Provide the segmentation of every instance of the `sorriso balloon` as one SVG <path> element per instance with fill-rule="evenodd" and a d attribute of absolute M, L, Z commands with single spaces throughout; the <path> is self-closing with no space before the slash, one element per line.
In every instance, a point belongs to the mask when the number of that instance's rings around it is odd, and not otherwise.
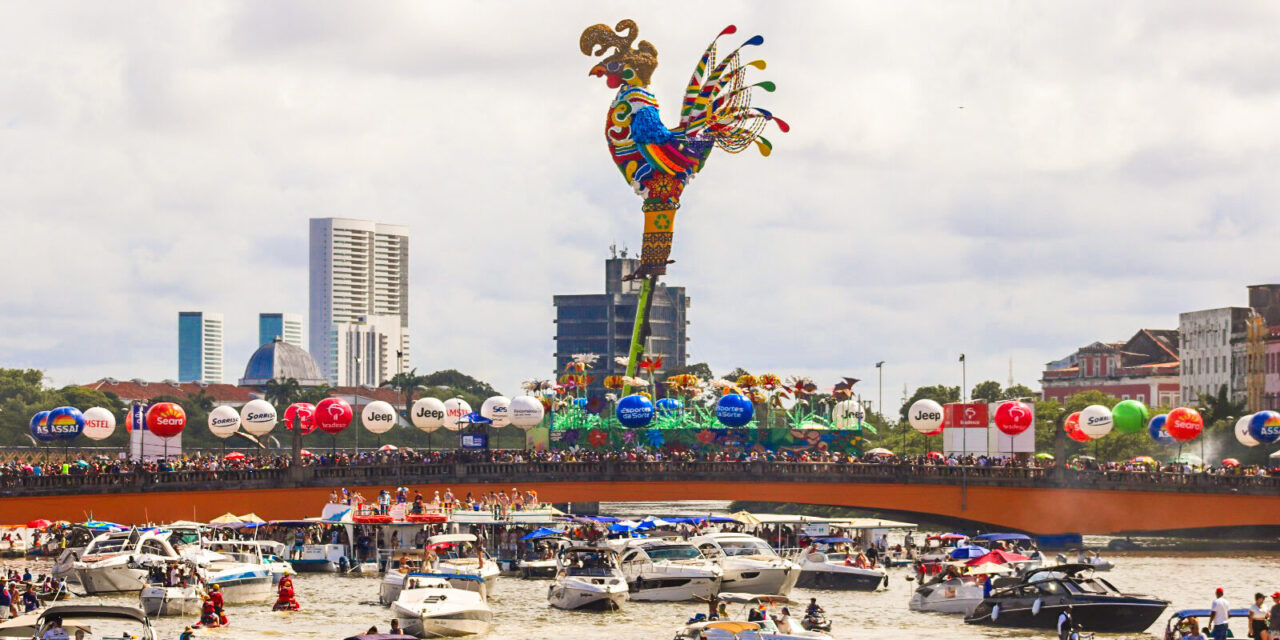
<path fill-rule="evenodd" d="M 275 408 L 267 401 L 263 399 L 255 399 L 248 402 L 241 408 L 240 417 L 241 425 L 245 431 L 255 436 L 263 436 L 270 432 L 274 427 L 277 421 L 277 413 Z"/>
<path fill-rule="evenodd" d="M 629 428 L 637 428 L 646 426 L 652 421 L 655 411 L 654 405 L 649 398 L 639 394 L 633 394 L 623 397 L 618 401 L 616 409 L 616 417 L 623 426 Z"/>
<path fill-rule="evenodd" d="M 396 423 L 395 409 L 388 403 L 384 401 L 374 401 L 367 404 L 362 411 L 362 423 L 365 429 L 375 434 L 382 434 L 392 429 Z"/>
<path fill-rule="evenodd" d="M 145 419 L 147 427 L 155 436 L 167 439 L 175 436 L 182 432 L 186 424 L 186 418 L 185 409 L 173 402 L 162 402 L 152 405 L 146 412 Z"/>
<path fill-rule="evenodd" d="M 1249 423 L 1249 433 L 1252 438 L 1262 444 L 1271 444 L 1280 439 L 1280 414 L 1275 411 L 1266 410 L 1255 413 Z"/>
<path fill-rule="evenodd" d="M 68 406 L 56 408 L 50 412 L 47 421 L 49 431 L 56 438 L 62 440 L 72 440 L 83 431 L 85 425 L 84 416 L 77 408 Z"/>
<path fill-rule="evenodd" d="M 1114 429 L 1121 434 L 1127 434 L 1140 432 L 1146 427 L 1149 419 L 1149 412 L 1145 404 L 1136 400 L 1130 399 L 1119 402 L 1111 411 Z"/>
<path fill-rule="evenodd" d="M 750 400 L 740 394 L 731 393 L 721 396 L 716 405 L 715 412 L 717 420 L 728 427 L 742 427 L 749 423 L 753 417 L 754 407 Z"/>
<path fill-rule="evenodd" d="M 1168 419 L 1168 414 L 1160 414 L 1153 417 L 1148 424 L 1148 434 L 1154 441 L 1160 444 L 1171 444 L 1175 442 L 1174 438 L 1168 433 L 1165 427 Z"/>
<path fill-rule="evenodd" d="M 1079 430 L 1091 439 L 1096 439 L 1106 436 L 1112 430 L 1113 424 L 1112 411 L 1101 405 L 1091 405 L 1080 411 Z"/>
<path fill-rule="evenodd" d="M 545 409 L 540 399 L 527 395 L 513 397 L 509 406 L 511 424 L 525 430 L 531 429 L 541 423 L 545 415 Z"/>
<path fill-rule="evenodd" d="M 322 400 L 316 405 L 315 420 L 318 428 L 323 431 L 332 435 L 339 433 L 347 428 L 351 423 L 354 417 L 354 412 L 350 404 L 342 398 L 330 397 Z"/>
<path fill-rule="evenodd" d="M 208 424 L 210 432 L 217 437 L 225 439 L 233 435 L 239 430 L 240 422 L 240 417 L 238 412 L 232 407 L 223 405 L 214 408 L 208 415 Z"/>
<path fill-rule="evenodd" d="M 112 435 L 116 427 L 116 417 L 110 410 L 100 407 L 92 407 L 84 412 L 85 427 L 82 434 L 91 440 L 98 441 L 106 439 Z"/>
<path fill-rule="evenodd" d="M 1017 401 L 1003 402 L 998 406 L 993 417 L 996 427 L 1003 433 L 1010 436 L 1016 436 L 1026 431 L 1032 424 L 1034 420 L 1034 411 L 1024 403 Z"/>
<path fill-rule="evenodd" d="M 29 423 L 29 427 L 32 434 L 37 440 L 48 442 L 58 439 L 48 430 L 48 420 L 49 411 L 40 411 L 33 415 Z"/>
<path fill-rule="evenodd" d="M 1179 407 L 1174 409 L 1169 414 L 1164 428 L 1174 440 L 1180 442 L 1186 442 L 1198 437 L 1204 428 L 1203 419 L 1196 409 L 1185 407 Z"/>
<path fill-rule="evenodd" d="M 933 436 L 941 434 L 944 424 L 944 418 L 943 407 L 935 401 L 930 399 L 921 399 L 912 404 L 908 412 L 908 421 L 915 430 L 925 436 Z"/>
<path fill-rule="evenodd" d="M 1244 446 L 1251 447 L 1262 444 L 1251 436 L 1249 429 L 1253 414 L 1248 414 L 1238 419 L 1234 426 L 1234 433 L 1238 442 Z"/>
<path fill-rule="evenodd" d="M 1064 421 L 1063 429 L 1067 436 L 1074 441 L 1079 442 L 1088 442 L 1091 438 L 1080 429 L 1080 424 L 1081 412 L 1072 412 Z"/>
<path fill-rule="evenodd" d="M 414 426 L 420 430 L 429 433 L 433 432 L 444 425 L 446 408 L 443 401 L 436 398 L 426 397 L 418 400 L 414 403 L 411 413 L 411 420 Z"/>

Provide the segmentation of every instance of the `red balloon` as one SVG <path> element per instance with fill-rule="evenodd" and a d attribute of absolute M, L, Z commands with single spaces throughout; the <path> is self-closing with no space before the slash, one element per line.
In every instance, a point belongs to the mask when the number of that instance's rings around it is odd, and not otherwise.
<path fill-rule="evenodd" d="M 331 396 L 321 401 L 316 405 L 313 419 L 316 426 L 321 430 L 330 434 L 335 434 L 339 433 L 348 427 L 354 418 L 353 408 L 345 400 Z"/>
<path fill-rule="evenodd" d="M 1003 433 L 1010 436 L 1015 436 L 1024 432 L 1032 425 L 1034 414 L 1032 409 L 1024 403 L 1017 401 L 1009 401 L 998 406 L 994 415 L 994 421 L 998 429 Z"/>
<path fill-rule="evenodd" d="M 315 416 L 316 406 L 309 403 L 293 403 L 285 411 L 284 415 L 285 427 L 290 430 L 293 428 L 295 417 L 299 419 L 301 426 L 301 433 L 305 435 L 315 431 L 317 427 L 315 420 Z"/>
<path fill-rule="evenodd" d="M 182 407 L 175 403 L 169 402 L 161 402 L 153 405 L 146 411 L 145 418 L 147 427 L 155 436 L 167 439 L 175 436 L 182 432 L 186 424 L 186 414 Z"/>
<path fill-rule="evenodd" d="M 1090 441 L 1090 437 L 1079 429 L 1079 424 L 1080 412 L 1074 412 L 1068 416 L 1064 422 L 1064 432 L 1073 440 L 1079 442 L 1086 442 Z"/>
<path fill-rule="evenodd" d="M 1202 433 L 1204 425 L 1202 416 L 1194 408 L 1180 407 L 1171 410 L 1165 424 L 1165 429 L 1172 438 L 1179 442 L 1186 442 L 1194 439 Z"/>

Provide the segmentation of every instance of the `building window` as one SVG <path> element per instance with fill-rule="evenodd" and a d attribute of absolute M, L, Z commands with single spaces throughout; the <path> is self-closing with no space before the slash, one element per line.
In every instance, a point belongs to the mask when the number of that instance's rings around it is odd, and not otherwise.
<path fill-rule="evenodd" d="M 1145 402 L 1145 394 L 1138 394 L 1136 399 L 1140 402 Z"/>
<path fill-rule="evenodd" d="M 1122 396 L 1122 400 L 1129 400 L 1130 398 L 1129 394 L 1125 394 Z"/>

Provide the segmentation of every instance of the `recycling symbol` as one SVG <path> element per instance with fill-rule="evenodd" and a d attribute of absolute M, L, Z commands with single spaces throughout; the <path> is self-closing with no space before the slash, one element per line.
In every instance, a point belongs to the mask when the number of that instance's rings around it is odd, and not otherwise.
<path fill-rule="evenodd" d="M 666 230 L 670 229 L 672 224 L 670 216 L 665 213 L 661 213 L 654 217 L 654 228 L 661 230 Z"/>

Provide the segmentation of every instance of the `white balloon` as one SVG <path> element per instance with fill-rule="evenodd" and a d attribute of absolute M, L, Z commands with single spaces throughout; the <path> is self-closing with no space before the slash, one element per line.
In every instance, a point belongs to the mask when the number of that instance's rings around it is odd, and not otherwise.
<path fill-rule="evenodd" d="M 930 399 L 921 399 L 912 404 L 908 412 L 908 421 L 915 430 L 922 434 L 933 434 L 943 427 L 944 417 L 943 407 L 935 401 Z"/>
<path fill-rule="evenodd" d="M 116 418 L 109 410 L 101 407 L 94 407 L 85 411 L 83 415 L 85 423 L 83 435 L 92 440 L 98 441 L 106 439 L 112 435 L 116 427 Z"/>
<path fill-rule="evenodd" d="M 483 417 L 491 420 L 494 428 L 501 428 L 510 425 L 510 399 L 503 396 L 495 396 L 486 399 L 482 405 L 479 413 Z"/>
<path fill-rule="evenodd" d="M 1091 405 L 1082 410 L 1079 417 L 1079 430 L 1091 439 L 1097 439 L 1105 436 L 1110 433 L 1113 427 L 1113 417 L 1110 409 L 1100 405 Z"/>
<path fill-rule="evenodd" d="M 453 398 L 444 402 L 445 410 L 445 416 L 444 427 L 449 430 L 458 431 L 463 425 L 458 422 L 473 411 L 470 406 L 466 401 L 459 398 Z"/>
<path fill-rule="evenodd" d="M 274 427 L 277 421 L 277 415 L 276 410 L 270 403 L 263 399 L 254 399 L 245 404 L 240 411 L 240 422 L 245 431 L 255 436 L 262 436 L 270 432 Z"/>
<path fill-rule="evenodd" d="M 369 432 L 376 434 L 382 434 L 392 429 L 396 423 L 396 413 L 394 407 L 385 401 L 374 401 L 367 404 L 363 409 L 361 418 L 364 426 Z"/>
<path fill-rule="evenodd" d="M 1240 444 L 1249 447 L 1257 446 L 1261 443 L 1252 437 L 1249 430 L 1249 426 L 1254 414 L 1249 414 L 1240 418 L 1235 424 L 1234 430 L 1236 438 Z M 86 420 L 88 414 L 86 412 Z"/>
<path fill-rule="evenodd" d="M 855 400 L 850 399 L 839 402 L 833 407 L 832 415 L 834 427 L 838 429 L 850 429 L 860 427 L 865 417 L 863 406 Z"/>
<path fill-rule="evenodd" d="M 785 411 L 789 411 L 795 407 L 798 401 L 794 394 L 787 390 L 779 390 L 774 394 L 774 399 L 778 407 Z"/>
<path fill-rule="evenodd" d="M 217 437 L 225 439 L 231 436 L 238 431 L 241 421 L 240 416 L 233 407 L 223 405 L 214 408 L 208 415 L 208 424 L 210 432 Z"/>
<path fill-rule="evenodd" d="M 524 395 L 512 399 L 508 407 L 511 424 L 525 430 L 531 429 L 542 422 L 545 412 L 542 402 L 535 397 Z"/>
<path fill-rule="evenodd" d="M 425 432 L 430 433 L 444 426 L 446 411 L 444 403 L 440 399 L 427 397 L 420 399 L 414 403 L 411 413 L 411 420 L 415 427 Z"/>

